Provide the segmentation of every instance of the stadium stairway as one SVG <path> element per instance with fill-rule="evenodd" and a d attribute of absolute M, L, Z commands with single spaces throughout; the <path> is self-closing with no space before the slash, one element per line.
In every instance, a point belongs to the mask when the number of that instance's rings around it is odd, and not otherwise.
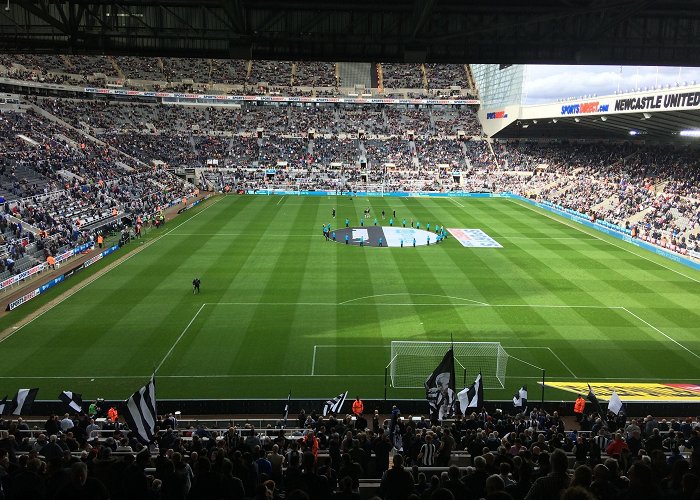
<path fill-rule="evenodd" d="M 343 87 L 347 87 L 354 88 L 357 84 L 365 88 L 371 88 L 372 82 L 372 63 L 342 62 L 344 63 L 339 63 L 340 67 L 340 75 Z"/>

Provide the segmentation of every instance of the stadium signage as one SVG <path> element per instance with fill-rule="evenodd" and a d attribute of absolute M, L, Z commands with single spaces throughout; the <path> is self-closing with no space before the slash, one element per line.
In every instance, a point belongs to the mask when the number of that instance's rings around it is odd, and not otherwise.
<path fill-rule="evenodd" d="M 37 296 L 41 293 L 39 287 L 12 302 L 7 305 L 7 310 L 12 310 L 18 307 L 27 301 Z"/>
<path fill-rule="evenodd" d="M 586 102 L 563 105 L 561 107 L 561 115 L 587 114 L 590 113 L 601 113 L 609 111 L 609 104 L 603 104 L 598 101 Z"/>
<path fill-rule="evenodd" d="M 692 92 L 676 93 L 661 95 L 655 95 L 640 97 L 634 97 L 618 99 L 615 102 L 615 111 L 626 111 L 647 110 L 680 108 L 692 108 L 700 106 L 700 92 Z"/>
<path fill-rule="evenodd" d="M 490 112 L 486 114 L 486 118 L 489 120 L 496 119 L 503 119 L 508 117 L 508 114 L 504 111 L 498 111 L 494 112 Z"/>
<path fill-rule="evenodd" d="M 3 289 L 27 278 L 44 270 L 46 266 L 46 263 L 42 263 L 13 276 L 8 278 L 0 282 L 0 290 L 4 290 Z"/>
<path fill-rule="evenodd" d="M 328 103 L 371 104 L 388 104 L 392 105 L 405 104 L 463 105 L 477 105 L 481 102 L 477 99 L 413 99 L 342 97 L 261 96 L 241 95 L 218 95 L 163 92 L 123 90 L 108 88 L 85 87 L 84 92 L 89 93 L 166 98 L 192 100 L 217 100 L 224 101 L 283 102 Z"/>

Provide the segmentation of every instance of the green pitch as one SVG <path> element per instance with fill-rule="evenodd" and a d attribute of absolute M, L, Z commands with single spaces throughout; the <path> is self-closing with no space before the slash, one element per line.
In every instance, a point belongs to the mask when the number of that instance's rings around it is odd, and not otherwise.
<path fill-rule="evenodd" d="M 540 366 L 551 380 L 670 382 L 700 382 L 700 273 L 519 202 L 502 199 L 343 198 L 284 196 L 232 196 L 215 198 L 152 233 L 158 240 L 0 342 L 0 396 L 22 387 L 40 387 L 39 399 L 52 399 L 63 389 L 79 392 L 87 399 L 97 397 L 124 399 L 145 382 L 156 367 L 159 398 L 285 398 L 290 389 L 294 398 L 328 398 L 346 390 L 367 399 L 384 397 L 384 372 L 391 340 L 468 341 L 500 341 L 510 355 L 505 389 L 486 391 L 486 400 L 507 399 L 524 383 L 531 384 L 531 399 L 539 399 Z M 321 224 L 343 225 L 346 216 L 356 226 L 368 206 L 373 216 L 396 209 L 398 221 L 404 218 L 448 227 L 481 229 L 504 248 L 463 248 L 453 237 L 438 246 L 415 248 L 360 248 L 323 240 Z M 423 398 L 422 390 L 388 389 L 389 398 Z M 572 399 L 570 394 L 547 389 L 547 399 Z M 192 295 L 191 281 L 201 277 L 201 295 Z M 68 283 L 51 290 L 48 299 L 66 291 Z"/>

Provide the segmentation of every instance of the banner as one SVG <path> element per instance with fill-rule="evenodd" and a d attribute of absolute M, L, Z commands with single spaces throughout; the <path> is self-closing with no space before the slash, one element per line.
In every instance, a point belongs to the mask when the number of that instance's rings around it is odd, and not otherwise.
<path fill-rule="evenodd" d="M 46 268 L 46 263 L 41 263 L 16 275 L 10 277 L 0 282 L 0 291 L 27 278 L 42 271 Z"/>

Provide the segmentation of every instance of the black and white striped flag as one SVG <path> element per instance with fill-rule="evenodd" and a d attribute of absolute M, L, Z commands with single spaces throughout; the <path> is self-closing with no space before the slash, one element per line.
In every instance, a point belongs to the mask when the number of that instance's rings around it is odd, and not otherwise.
<path fill-rule="evenodd" d="M 124 417 L 131 431 L 133 431 L 138 439 L 145 444 L 149 443 L 154 440 L 155 425 L 157 418 L 156 407 L 155 380 L 154 375 L 147 384 L 131 396 L 126 402 L 126 408 L 124 413 Z"/>
<path fill-rule="evenodd" d="M 7 403 L 7 396 L 6 394 L 0 403 L 0 415 L 2 415 L 6 412 L 5 411 Z"/>
<path fill-rule="evenodd" d="M 29 412 L 38 392 L 39 388 L 35 388 L 31 389 L 19 389 L 12 401 L 10 414 L 18 416 L 28 412 Z"/>
<path fill-rule="evenodd" d="M 514 394 L 513 401 L 514 407 L 519 408 L 526 408 L 528 395 L 527 390 L 527 386 L 523 385 L 515 395 Z"/>
<path fill-rule="evenodd" d="M 58 397 L 64 404 L 68 408 L 73 411 L 77 413 L 82 413 L 82 395 L 71 391 L 62 391 Z"/>
<path fill-rule="evenodd" d="M 475 381 L 470 387 L 463 390 L 457 395 L 460 403 L 460 408 L 463 414 L 467 411 L 468 408 L 482 408 L 484 400 L 482 378 L 481 371 L 475 380 Z"/>
<path fill-rule="evenodd" d="M 339 413 L 344 403 L 347 396 L 348 391 L 347 391 L 327 401 L 326 402 L 323 408 L 323 416 L 326 416 L 330 413 L 335 414 Z"/>

